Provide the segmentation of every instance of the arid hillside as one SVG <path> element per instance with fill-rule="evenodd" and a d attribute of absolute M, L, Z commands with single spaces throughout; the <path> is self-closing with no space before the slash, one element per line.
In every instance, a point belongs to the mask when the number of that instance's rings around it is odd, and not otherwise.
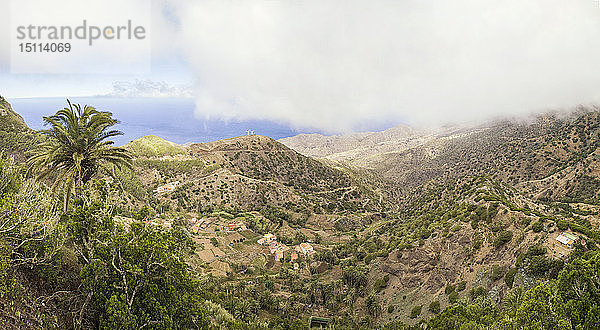
<path fill-rule="evenodd" d="M 250 210 L 259 209 L 268 205 L 286 208 L 300 212 L 325 212 L 351 210 L 375 210 L 381 207 L 380 197 L 376 191 L 375 186 L 347 168 L 334 166 L 302 155 L 267 137 L 254 135 L 207 143 L 178 146 L 163 140 L 145 138 L 132 142 L 126 147 L 133 150 L 143 150 L 135 160 L 137 175 L 129 177 L 135 183 L 127 185 L 136 188 L 135 196 L 142 197 L 149 195 L 156 198 L 161 205 L 189 210 L 200 210 L 208 208 L 220 208 Z M 163 195 L 151 194 L 154 189 L 171 182 L 178 182 L 176 193 Z"/>

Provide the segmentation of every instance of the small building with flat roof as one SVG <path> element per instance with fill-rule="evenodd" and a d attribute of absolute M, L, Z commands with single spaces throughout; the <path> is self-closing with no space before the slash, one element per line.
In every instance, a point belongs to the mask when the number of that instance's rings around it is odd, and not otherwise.
<path fill-rule="evenodd" d="M 297 248 L 297 250 L 305 255 L 310 255 L 314 253 L 315 252 L 313 246 L 306 242 L 302 242 Z"/>
<path fill-rule="evenodd" d="M 578 239 L 578 237 L 577 236 L 567 232 L 563 232 L 563 233 L 556 237 L 556 240 L 563 245 L 569 248 L 573 248 L 574 244 Z"/>
<path fill-rule="evenodd" d="M 262 238 L 257 241 L 258 244 L 263 245 L 268 245 L 272 242 L 276 241 L 277 239 L 278 238 L 274 235 L 270 233 L 266 233 Z"/>

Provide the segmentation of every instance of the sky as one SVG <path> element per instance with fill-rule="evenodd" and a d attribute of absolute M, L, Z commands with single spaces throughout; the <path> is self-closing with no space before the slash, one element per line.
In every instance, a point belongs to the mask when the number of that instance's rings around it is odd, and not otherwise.
<path fill-rule="evenodd" d="M 150 71 L 136 74 L 114 72 L 110 74 L 69 73 L 65 74 L 11 74 L 9 42 L 0 43 L 0 94 L 9 97 L 71 96 L 115 94 L 115 87 L 137 86 L 124 94 L 128 96 L 147 96 L 153 86 L 163 86 L 167 94 L 194 97 L 197 116 L 243 120 L 252 119 L 284 122 L 299 129 L 316 129 L 333 133 L 351 132 L 368 123 L 403 122 L 414 125 L 437 125 L 488 120 L 508 116 L 520 116 L 551 110 L 570 109 L 580 104 L 594 104 L 600 101 L 600 10 L 597 0 L 484 0 L 322 1 L 278 1 L 124 0 L 112 6 L 124 6 L 120 12 L 131 13 L 143 12 L 151 2 L 149 37 L 151 44 Z M 14 33 L 0 16 L 0 38 L 5 41 Z M 75 8 L 67 15 L 93 20 L 95 13 Z M 101 65 L 100 61 L 87 61 L 86 66 Z"/>

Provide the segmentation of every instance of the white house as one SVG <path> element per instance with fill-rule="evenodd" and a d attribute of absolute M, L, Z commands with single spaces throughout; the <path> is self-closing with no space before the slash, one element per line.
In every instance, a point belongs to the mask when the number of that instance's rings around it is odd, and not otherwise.
<path fill-rule="evenodd" d="M 305 255 L 310 255 L 314 253 L 315 252 L 313 247 L 309 243 L 303 242 L 297 248 L 297 250 Z"/>
<path fill-rule="evenodd" d="M 176 182 L 169 183 L 159 187 L 153 191 L 158 194 L 162 193 L 171 192 L 175 190 L 175 188 L 181 183 L 178 181 L 174 181 Z"/>
<path fill-rule="evenodd" d="M 274 235 L 270 233 L 266 233 L 262 238 L 257 241 L 258 244 L 263 245 L 267 245 L 277 240 L 277 237 Z"/>
<path fill-rule="evenodd" d="M 556 240 L 563 245 L 567 247 L 572 248 L 574 244 L 578 239 L 578 237 L 572 234 L 567 232 L 563 232 L 563 233 L 556 237 Z"/>

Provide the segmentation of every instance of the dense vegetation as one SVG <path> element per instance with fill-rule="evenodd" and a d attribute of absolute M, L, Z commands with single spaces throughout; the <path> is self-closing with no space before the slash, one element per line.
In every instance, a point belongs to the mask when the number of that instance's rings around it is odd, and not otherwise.
<path fill-rule="evenodd" d="M 535 329 L 596 329 L 600 318 L 600 265 L 600 252 L 594 251 L 585 254 L 575 259 L 560 272 L 556 279 L 540 281 L 536 286 L 526 291 L 518 287 L 509 292 L 504 298 L 500 307 L 485 297 L 476 298 L 471 302 L 462 301 L 448 308 L 432 319 L 422 322 L 432 328 L 437 329 L 489 328 L 516 329 L 530 328 Z"/>

